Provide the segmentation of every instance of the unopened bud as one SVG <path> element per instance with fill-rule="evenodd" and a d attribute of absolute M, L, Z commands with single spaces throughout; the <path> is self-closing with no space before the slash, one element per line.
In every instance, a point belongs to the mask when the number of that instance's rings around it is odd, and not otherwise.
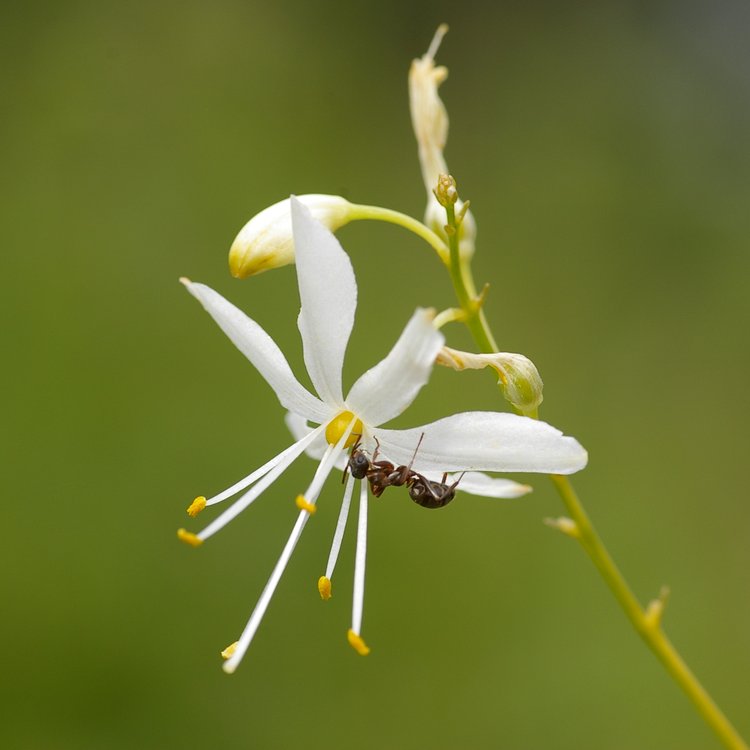
<path fill-rule="evenodd" d="M 458 192 L 455 179 L 449 175 L 441 174 L 438 179 L 437 186 L 435 190 L 435 195 L 441 206 L 446 207 L 454 205 L 458 199 Z"/>
<path fill-rule="evenodd" d="M 446 109 L 438 94 L 438 88 L 448 76 L 448 70 L 443 66 L 436 66 L 434 58 L 443 37 L 449 28 L 444 24 L 438 28 L 428 52 L 420 58 L 413 61 L 409 73 L 409 93 L 412 124 L 417 142 L 422 175 L 427 194 L 427 204 L 423 223 L 442 238 L 447 239 L 444 229 L 446 222 L 445 208 L 440 203 L 434 192 L 440 176 L 448 174 L 449 170 L 443 154 L 447 140 L 449 123 Z M 467 259 L 474 255 L 476 224 L 471 213 L 467 211 L 459 227 L 459 251 L 462 258 Z M 460 200 L 455 202 L 456 216 L 461 216 L 463 205 Z"/>
<path fill-rule="evenodd" d="M 437 363 L 459 371 L 467 369 L 482 369 L 490 366 L 496 371 L 506 399 L 523 415 L 536 416 L 536 412 L 543 399 L 543 382 L 536 367 L 531 360 L 521 354 L 511 353 L 476 354 L 456 350 L 443 346 L 437 357 Z"/>
<path fill-rule="evenodd" d="M 229 264 L 232 275 L 237 278 L 243 278 L 289 264 L 294 263 L 294 246 L 292 230 L 290 199 L 285 199 L 265 209 L 251 219 L 241 230 L 232 244 L 229 254 Z M 347 223 L 352 217 L 352 204 L 339 196 L 316 194 L 310 194 L 297 197 L 311 212 L 314 218 L 333 232 Z"/>

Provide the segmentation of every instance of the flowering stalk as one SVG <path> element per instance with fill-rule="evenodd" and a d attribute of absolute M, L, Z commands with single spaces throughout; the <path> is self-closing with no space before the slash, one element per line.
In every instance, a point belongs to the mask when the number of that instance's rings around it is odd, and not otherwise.
<path fill-rule="evenodd" d="M 352 204 L 350 211 L 350 220 L 377 220 L 398 225 L 414 233 L 426 241 L 437 253 L 441 260 L 447 267 L 451 264 L 448 251 L 443 240 L 425 225 L 412 217 L 391 209 L 375 206 Z"/>
<path fill-rule="evenodd" d="M 661 623 L 666 594 L 653 601 L 644 609 L 630 588 L 589 518 L 568 477 L 557 475 L 549 475 L 571 517 L 554 520 L 550 524 L 577 541 L 594 564 L 637 632 L 661 662 L 669 674 L 687 695 L 705 721 L 729 750 L 749 750 L 747 745 L 686 664 L 663 630 Z M 492 331 L 481 309 L 477 308 L 477 300 L 470 269 L 470 259 L 461 258 L 458 251 L 458 229 L 456 216 L 451 203 L 446 206 L 447 222 L 446 230 L 450 246 L 450 273 L 459 303 L 464 313 L 463 318 L 481 352 L 488 354 L 497 352 Z"/>

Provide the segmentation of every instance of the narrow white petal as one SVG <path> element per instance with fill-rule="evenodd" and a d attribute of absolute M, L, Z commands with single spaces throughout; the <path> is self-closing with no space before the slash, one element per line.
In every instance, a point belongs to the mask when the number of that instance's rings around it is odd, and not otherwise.
<path fill-rule="evenodd" d="M 297 442 L 283 453 L 284 458 L 249 490 L 237 500 L 226 510 L 199 533 L 197 537 L 204 541 L 221 529 L 243 511 L 273 483 L 293 462 L 304 450 L 307 445 L 323 430 L 325 426 L 320 426 L 319 428 Z"/>
<path fill-rule="evenodd" d="M 356 635 L 361 635 L 364 595 L 367 536 L 367 513 L 368 491 L 366 482 L 361 482 L 356 550 L 355 555 L 355 564 L 352 619 L 352 629 Z"/>
<path fill-rule="evenodd" d="M 422 472 L 471 470 L 505 472 L 533 472 L 553 474 L 571 474 L 585 467 L 588 458 L 585 450 L 574 438 L 565 436 L 557 429 L 546 423 L 508 413 L 486 412 L 465 412 L 445 418 L 424 426 L 406 430 L 377 429 L 372 432 L 380 441 L 384 455 L 396 463 L 408 463 L 423 432 L 424 437 L 414 464 L 414 470 Z"/>
<path fill-rule="evenodd" d="M 366 372 L 356 381 L 347 397 L 347 406 L 369 425 L 379 425 L 401 414 L 413 401 L 428 379 L 438 353 L 444 342 L 444 336 L 433 327 L 434 310 L 417 309 L 396 343 L 385 359 Z"/>
<path fill-rule="evenodd" d="M 298 320 L 298 326 L 302 336 L 305 363 L 312 382 L 321 398 L 329 405 L 344 405 L 341 380 L 344 356 L 353 325 L 356 306 L 357 288 L 350 260 L 332 233 L 313 218 L 308 209 L 296 199 L 291 198 L 292 220 L 301 308 Z M 291 409 L 305 415 L 303 410 Z"/>
<path fill-rule="evenodd" d="M 450 485 L 460 479 L 456 490 L 474 495 L 495 498 L 515 499 L 523 496 L 533 491 L 533 487 L 504 478 L 492 477 L 479 472 L 465 472 L 462 477 L 461 474 L 449 474 L 445 482 Z M 442 474 L 428 473 L 427 477 L 433 480 L 442 481 Z"/>
<path fill-rule="evenodd" d="M 292 412 L 288 412 L 285 416 L 285 422 L 293 437 L 297 440 L 307 435 L 315 429 L 308 424 L 305 418 Z M 310 457 L 316 460 L 321 460 L 329 445 L 326 440 L 324 432 L 320 432 L 312 442 L 305 448 L 305 453 Z M 346 467 L 349 456 L 345 453 L 341 453 L 336 460 L 335 467 L 343 471 Z"/>
<path fill-rule="evenodd" d="M 295 378 L 281 350 L 261 326 L 211 288 L 204 285 L 183 280 L 187 289 L 204 307 L 234 344 L 250 361 L 273 389 L 283 407 L 303 415 L 319 423 L 326 421 L 332 416 L 332 409 L 307 391 Z"/>
<path fill-rule="evenodd" d="M 274 569 L 257 603 L 232 655 L 223 665 L 224 672 L 233 673 L 241 661 L 251 642 L 260 624 L 282 575 L 288 563 L 310 515 L 307 511 L 301 510 L 290 536 Z"/>
<path fill-rule="evenodd" d="M 341 546 L 348 518 L 355 478 L 349 474 L 340 511 L 326 568 L 325 578 L 331 580 L 334 572 Z"/>

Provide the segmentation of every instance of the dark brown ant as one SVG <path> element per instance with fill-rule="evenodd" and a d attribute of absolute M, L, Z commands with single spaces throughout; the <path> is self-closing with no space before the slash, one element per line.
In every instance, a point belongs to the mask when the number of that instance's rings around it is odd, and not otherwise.
<path fill-rule="evenodd" d="M 377 459 L 380 449 L 379 441 L 375 438 L 376 448 L 371 461 L 359 447 L 360 439 L 353 445 L 347 467 L 354 478 L 368 480 L 372 492 L 375 497 L 380 497 L 387 487 L 407 485 L 411 499 L 420 506 L 431 509 L 445 507 L 455 496 L 456 488 L 463 475 L 452 485 L 446 485 L 447 473 L 444 474 L 441 482 L 430 480 L 411 469 L 424 436 L 424 432 L 420 438 L 409 465 L 394 466 L 391 462 Z"/>

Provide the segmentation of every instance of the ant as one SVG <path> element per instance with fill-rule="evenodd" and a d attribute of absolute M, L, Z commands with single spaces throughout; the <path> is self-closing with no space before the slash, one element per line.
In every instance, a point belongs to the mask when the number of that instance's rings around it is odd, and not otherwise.
<path fill-rule="evenodd" d="M 422 433 L 409 465 L 394 466 L 391 462 L 377 459 L 380 449 L 379 441 L 375 438 L 376 448 L 371 461 L 359 447 L 361 436 L 352 448 L 347 468 L 355 479 L 367 479 L 374 497 L 380 497 L 388 486 L 407 486 L 411 499 L 420 506 L 431 509 L 445 507 L 455 496 L 456 488 L 463 475 L 451 485 L 446 484 L 447 473 L 444 473 L 441 482 L 430 480 L 411 469 L 424 436 Z"/>

